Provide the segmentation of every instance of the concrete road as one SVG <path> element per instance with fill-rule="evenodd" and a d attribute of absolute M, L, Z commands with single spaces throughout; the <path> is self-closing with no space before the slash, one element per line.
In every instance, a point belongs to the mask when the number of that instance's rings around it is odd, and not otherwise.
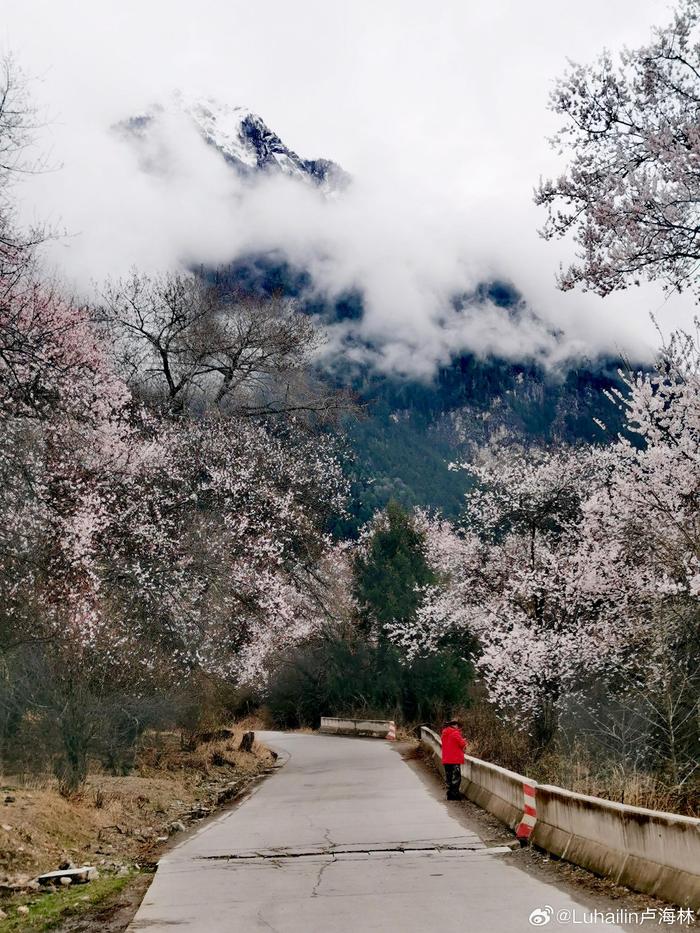
<path fill-rule="evenodd" d="M 514 932 L 534 929 L 528 919 L 534 909 L 552 908 L 547 930 L 572 930 L 572 923 L 556 919 L 590 911 L 565 892 L 514 866 L 512 853 L 503 847 L 489 848 L 458 819 L 458 808 L 439 799 L 390 743 L 380 740 L 297 734 L 259 733 L 258 738 L 287 758 L 285 766 L 258 785 L 247 800 L 196 832 L 162 859 L 153 882 L 129 930 L 145 933 L 175 929 L 180 933 L 270 933 L 393 933 Z M 605 924 L 605 931 L 620 930 L 616 925 Z"/>

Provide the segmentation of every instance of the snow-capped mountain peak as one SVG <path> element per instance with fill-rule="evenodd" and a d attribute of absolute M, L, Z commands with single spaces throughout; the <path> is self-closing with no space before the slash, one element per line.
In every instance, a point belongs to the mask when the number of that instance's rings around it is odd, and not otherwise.
<path fill-rule="evenodd" d="M 180 96 L 181 108 L 191 119 L 205 140 L 220 151 L 228 161 L 239 163 L 251 169 L 259 168 L 259 154 L 250 143 L 243 128 L 249 124 L 253 126 L 265 126 L 261 118 L 246 107 L 225 105 L 210 98 L 188 101 Z"/>
<path fill-rule="evenodd" d="M 262 172 L 279 173 L 315 184 L 329 193 L 342 189 L 349 181 L 349 176 L 334 162 L 324 159 L 304 159 L 284 144 L 280 138 L 267 125 L 261 117 L 246 107 L 229 105 L 212 98 L 189 98 L 177 91 L 167 106 L 156 105 L 144 113 L 119 122 L 116 129 L 126 137 L 137 141 L 145 139 L 158 120 L 171 111 L 189 118 L 205 142 L 218 151 L 229 165 L 242 177 L 249 177 Z"/>

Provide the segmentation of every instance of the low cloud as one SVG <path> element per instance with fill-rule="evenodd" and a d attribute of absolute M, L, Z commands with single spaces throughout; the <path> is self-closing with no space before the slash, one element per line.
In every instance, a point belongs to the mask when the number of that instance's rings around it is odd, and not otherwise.
<path fill-rule="evenodd" d="M 496 233 L 483 218 L 478 223 L 481 243 L 474 239 L 474 215 L 465 214 L 438 190 L 426 191 L 386 179 L 355 177 L 349 187 L 329 198 L 313 185 L 284 175 L 262 175 L 254 180 L 240 178 L 213 147 L 206 144 L 186 115 L 166 110 L 137 145 L 113 128 L 106 127 L 80 138 L 91 159 L 67 158 L 60 172 L 62 220 L 69 232 L 49 244 L 47 256 L 80 292 L 89 294 L 104 278 L 125 275 L 133 266 L 148 271 L 222 265 L 249 254 L 279 254 L 310 274 L 315 291 L 331 299 L 353 290 L 362 294 L 363 318 L 333 327 L 328 348 L 387 372 L 429 379 L 437 365 L 464 351 L 515 359 L 532 358 L 546 365 L 602 349 L 558 326 L 524 302 L 516 315 L 481 298 L 455 309 L 454 296 L 473 293 L 482 282 L 500 276 L 518 282 L 518 258 L 489 261 L 486 243 Z M 55 174 L 34 179 L 35 192 L 43 188 L 46 202 L 55 191 Z"/>
<path fill-rule="evenodd" d="M 134 266 L 146 270 L 222 264 L 248 252 L 280 252 L 310 273 L 318 291 L 331 296 L 357 289 L 366 308 L 361 321 L 345 321 L 331 334 L 331 347 L 387 371 L 429 378 L 437 364 L 464 350 L 515 358 L 530 357 L 554 366 L 569 356 L 624 353 L 639 359 L 650 357 L 657 340 L 648 312 L 656 312 L 664 331 L 693 317 L 692 299 L 665 296 L 650 286 L 607 297 L 559 292 L 554 285 L 557 267 L 571 258 L 571 244 L 544 243 L 536 233 L 544 218 L 531 199 L 539 173 L 551 174 L 561 166 L 544 139 L 554 128 L 546 110 L 547 90 L 565 64 L 564 55 L 590 59 L 604 44 L 644 41 L 650 23 L 668 16 L 660 0 L 619 0 L 613 12 L 604 0 L 562 14 L 556 0 L 538 0 L 534 6 L 499 0 L 480 10 L 454 0 L 446 0 L 438 16 L 413 0 L 376 5 L 360 0 L 342 15 L 316 0 L 302 0 L 292 7 L 275 0 L 265 16 L 244 3 L 203 0 L 201 27 L 193 28 L 190 6 L 182 0 L 147 5 L 109 0 L 93 9 L 72 0 L 56 8 L 45 0 L 10 0 L 3 41 L 33 74 L 48 74 L 35 93 L 49 120 L 37 142 L 58 169 L 30 179 L 19 189 L 26 221 L 45 220 L 68 234 L 50 243 L 46 258 L 81 292 Z M 311 186 L 278 176 L 244 184 L 182 114 L 168 113 L 139 153 L 110 128 L 167 96 L 173 85 L 235 105 L 249 104 L 300 156 L 334 158 L 353 176 L 353 185 L 335 199 L 324 198 Z M 456 312 L 451 300 L 497 278 L 514 283 L 526 302 L 516 315 L 485 301 Z"/>

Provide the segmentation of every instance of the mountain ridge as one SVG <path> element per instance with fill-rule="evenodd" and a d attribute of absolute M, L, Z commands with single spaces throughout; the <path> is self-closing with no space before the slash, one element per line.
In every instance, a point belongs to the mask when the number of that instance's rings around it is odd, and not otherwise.
<path fill-rule="evenodd" d="M 327 379 L 353 391 L 368 410 L 368 418 L 347 428 L 355 459 L 352 469 L 356 492 L 350 523 L 360 523 L 392 497 L 407 504 L 439 508 L 453 517 L 458 511 L 470 482 L 464 473 L 449 473 L 448 463 L 472 452 L 478 446 L 508 439 L 526 443 L 605 441 L 596 421 L 606 422 L 615 436 L 620 417 L 604 391 L 621 385 L 616 371 L 621 362 L 606 356 L 586 360 L 580 356 L 560 359 L 556 368 L 523 352 L 521 359 L 455 347 L 450 359 L 437 366 L 431 380 L 383 372 L 374 363 L 381 349 L 365 339 L 359 326 L 364 314 L 364 298 L 360 287 L 332 295 L 320 291 L 308 270 L 292 264 L 281 252 L 241 255 L 217 268 L 200 267 L 196 272 L 224 295 L 282 296 L 294 300 L 300 312 L 312 316 L 341 335 L 333 355 L 321 363 Z M 314 185 L 325 195 L 340 196 L 351 180 L 341 167 L 327 159 L 305 160 L 288 148 L 257 114 L 247 108 L 225 105 L 208 98 L 189 100 L 180 94 L 174 98 L 175 111 L 190 120 L 203 140 L 215 149 L 239 177 L 252 180 L 265 174 L 280 174 Z M 474 316 L 494 310 L 515 328 L 526 319 L 555 347 L 563 334 L 545 325 L 512 282 L 496 279 L 479 283 L 471 292 L 453 296 L 450 313 Z M 158 105 L 119 124 L 117 131 L 138 142 L 168 110 Z"/>
<path fill-rule="evenodd" d="M 126 118 L 114 125 L 113 129 L 127 140 L 135 143 L 144 142 L 147 137 L 168 114 L 182 115 L 188 119 L 206 144 L 212 147 L 242 179 L 251 179 L 263 173 L 284 175 L 313 184 L 325 193 L 330 194 L 340 191 L 350 183 L 350 176 L 336 163 L 326 158 L 304 159 L 284 143 L 259 115 L 247 107 L 225 104 L 211 97 L 189 98 L 180 92 L 175 92 L 167 103 L 155 103 L 143 112 Z"/>

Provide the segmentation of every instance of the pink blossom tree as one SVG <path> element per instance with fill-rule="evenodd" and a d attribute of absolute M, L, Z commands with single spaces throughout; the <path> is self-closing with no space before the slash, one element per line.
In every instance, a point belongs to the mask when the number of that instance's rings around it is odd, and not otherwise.
<path fill-rule="evenodd" d="M 609 629 L 619 632 L 625 645 L 623 700 L 643 713 L 675 785 L 689 778 L 697 768 L 697 757 L 692 750 L 699 740 L 696 711 L 700 689 L 700 629 L 698 575 L 698 510 L 700 491 L 700 354 L 697 335 L 676 334 L 662 352 L 656 372 L 628 376 L 626 391 L 614 393 L 625 414 L 631 439 L 620 440 L 605 456 L 605 480 L 585 502 L 580 549 L 587 568 L 586 579 L 592 590 L 614 591 L 619 598 L 615 613 L 602 618 Z"/>
<path fill-rule="evenodd" d="M 586 573 L 579 551 L 582 505 L 588 492 L 599 481 L 596 455 L 586 449 L 530 450 L 511 449 L 484 452 L 480 463 L 465 465 L 478 480 L 478 486 L 468 499 L 467 532 L 450 549 L 454 559 L 461 552 L 461 572 L 457 560 L 447 578 L 449 585 L 425 603 L 421 615 L 425 619 L 436 613 L 445 623 L 450 621 L 450 600 L 458 611 L 452 620 L 467 627 L 481 643 L 476 665 L 494 703 L 509 714 L 516 715 L 529 726 L 536 750 L 546 747 L 556 732 L 561 701 L 586 673 L 606 663 L 616 646 L 615 639 L 606 638 L 602 651 L 599 612 L 601 598 L 616 601 L 612 594 L 593 594 L 581 585 Z"/>
<path fill-rule="evenodd" d="M 549 209 L 543 234 L 547 239 L 572 233 L 578 248 L 578 261 L 566 268 L 559 280 L 564 290 L 579 285 L 603 295 L 639 282 L 640 278 L 660 279 L 670 288 L 696 287 L 700 247 L 698 243 L 698 204 L 700 200 L 700 133 L 697 116 L 700 105 L 700 10 L 695 0 L 682 0 L 669 27 L 655 30 L 652 41 L 642 48 L 624 51 L 617 62 L 606 52 L 593 65 L 573 65 L 554 90 L 550 107 L 566 121 L 552 143 L 572 158 L 566 170 L 557 178 L 540 182 L 535 201 Z"/>
<path fill-rule="evenodd" d="M 528 727 L 536 750 L 553 739 L 561 713 L 587 702 L 589 720 L 608 721 L 594 706 L 601 701 L 624 717 L 630 711 L 638 721 L 635 760 L 660 763 L 676 786 L 690 778 L 697 766 L 697 704 L 700 693 L 700 631 L 698 627 L 698 491 L 700 484 L 700 354 L 697 336 L 677 334 L 663 350 L 656 372 L 625 376 L 626 387 L 612 394 L 625 416 L 628 434 L 608 447 L 525 451 L 514 448 L 484 451 L 477 462 L 461 465 L 476 477 L 478 486 L 469 496 L 465 527 L 459 529 L 441 519 L 420 515 L 428 559 L 437 582 L 424 588 L 420 605 L 410 626 L 395 626 L 390 632 L 411 657 L 436 650 L 451 631 L 468 631 L 479 640 L 475 663 L 492 703 Z M 606 743 L 619 731 L 607 723 Z"/>
<path fill-rule="evenodd" d="M 35 648 L 43 674 L 24 687 L 26 704 L 45 711 L 55 707 L 58 730 L 65 738 L 61 776 L 70 790 L 84 777 L 88 751 L 112 696 L 132 697 L 173 688 L 201 675 L 235 684 L 264 677 L 268 655 L 322 625 L 332 608 L 328 594 L 337 590 L 335 547 L 323 531 L 329 513 L 342 510 L 347 487 L 332 439 L 313 428 L 333 408 L 332 393 L 316 392 L 310 366 L 320 335 L 288 309 L 235 307 L 229 317 L 189 275 L 155 284 L 137 276 L 152 304 L 133 309 L 140 292 L 112 297 L 124 313 L 123 328 L 147 312 L 129 372 L 113 328 L 104 333 L 105 317 L 69 298 L 57 284 L 47 283 L 30 238 L 14 233 L 9 197 L 0 201 L 0 613 L 0 647 L 7 662 L 14 652 Z M 0 199 L 6 196 L 26 127 L 23 101 L 8 85 L 0 99 Z M 148 327 L 169 322 L 166 368 L 154 375 L 153 360 L 160 357 Z M 151 389 L 154 378 L 161 379 L 170 403 L 163 405 Z M 176 373 L 175 392 L 168 395 L 168 374 Z"/>

